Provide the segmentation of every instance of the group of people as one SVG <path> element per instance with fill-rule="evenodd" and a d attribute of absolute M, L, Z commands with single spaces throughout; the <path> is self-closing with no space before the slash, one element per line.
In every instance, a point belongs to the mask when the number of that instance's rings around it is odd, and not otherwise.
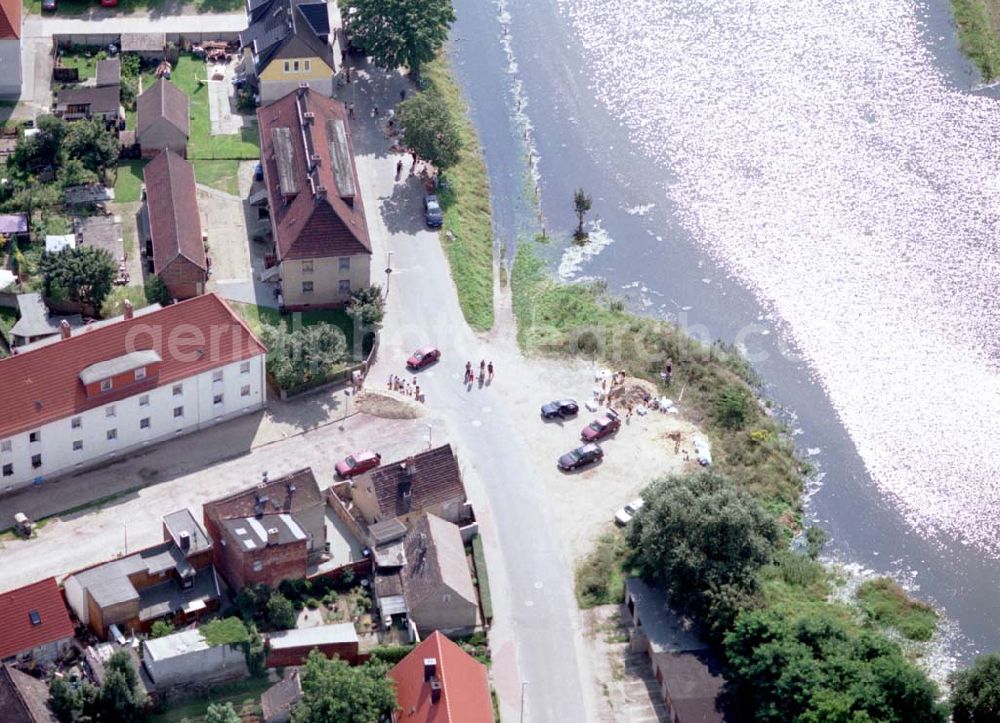
<path fill-rule="evenodd" d="M 481 383 L 487 381 L 492 382 L 494 375 L 494 366 L 491 360 L 488 364 L 485 360 L 481 360 L 479 367 L 479 380 Z M 465 384 L 471 384 L 474 382 L 475 378 L 471 361 L 467 361 L 465 369 Z"/>
<path fill-rule="evenodd" d="M 416 377 L 413 377 L 412 383 L 395 375 L 390 375 L 388 379 L 388 390 L 404 394 L 407 396 L 412 396 L 417 402 L 423 402 L 424 398 L 418 385 Z"/>

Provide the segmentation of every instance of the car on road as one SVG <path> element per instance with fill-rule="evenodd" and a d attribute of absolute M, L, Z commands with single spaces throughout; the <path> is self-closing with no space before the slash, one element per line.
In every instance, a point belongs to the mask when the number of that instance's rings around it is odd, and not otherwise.
<path fill-rule="evenodd" d="M 443 213 L 436 194 L 426 194 L 423 201 L 424 207 L 424 213 L 426 224 L 432 228 L 440 228 L 443 223 Z"/>
<path fill-rule="evenodd" d="M 612 410 L 609 410 L 604 417 L 594 420 L 581 430 L 581 437 L 584 442 L 594 442 L 614 434 L 620 429 L 621 423 L 619 415 Z"/>
<path fill-rule="evenodd" d="M 561 456 L 558 461 L 558 467 L 565 471 L 574 470 L 587 465 L 597 462 L 603 458 L 603 451 L 600 446 L 595 443 L 589 443 L 581 446 Z"/>
<path fill-rule="evenodd" d="M 622 507 L 615 515 L 615 523 L 621 526 L 626 526 L 644 505 L 644 501 L 640 498 L 629 503 Z"/>
<path fill-rule="evenodd" d="M 441 352 L 436 347 L 430 346 L 426 346 L 418 349 L 407 359 L 406 364 L 407 368 L 414 370 L 419 370 L 439 360 L 441 356 Z"/>
<path fill-rule="evenodd" d="M 57 0 L 42 0 L 41 9 L 44 11 L 54 12 L 57 8 Z"/>
<path fill-rule="evenodd" d="M 110 8 L 117 7 L 118 0 L 100 0 L 100 6 Z"/>
<path fill-rule="evenodd" d="M 545 419 L 566 418 L 574 416 L 578 413 L 579 409 L 578 405 L 575 400 L 567 399 L 551 401 L 541 407 L 541 416 Z"/>
<path fill-rule="evenodd" d="M 352 454 L 336 463 L 335 470 L 340 477 L 347 479 L 363 473 L 374 468 L 379 466 L 381 459 L 381 455 L 371 450 L 366 450 Z"/>

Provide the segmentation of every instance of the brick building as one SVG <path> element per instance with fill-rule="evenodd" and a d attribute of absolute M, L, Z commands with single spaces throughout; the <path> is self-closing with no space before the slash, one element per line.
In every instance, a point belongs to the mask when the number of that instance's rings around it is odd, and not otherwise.
<path fill-rule="evenodd" d="M 306 578 L 308 561 L 324 552 L 326 540 L 326 504 L 311 469 L 306 468 L 205 504 L 203 513 L 205 526 L 214 543 L 215 564 L 228 584 L 237 591 L 249 585 L 264 583 L 274 587 L 285 579 Z"/>
<path fill-rule="evenodd" d="M 267 639 L 268 643 L 267 666 L 271 668 L 304 665 L 311 651 L 317 649 L 327 657 L 336 656 L 352 664 L 363 662 L 368 656 L 359 654 L 359 639 L 353 624 L 348 622 L 287 630 L 268 634 Z"/>

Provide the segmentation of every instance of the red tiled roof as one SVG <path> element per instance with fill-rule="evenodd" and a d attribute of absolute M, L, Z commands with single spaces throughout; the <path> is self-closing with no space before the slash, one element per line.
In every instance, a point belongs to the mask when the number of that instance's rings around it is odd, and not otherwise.
<path fill-rule="evenodd" d="M 186 93 L 164 78 L 160 78 L 139 96 L 136 102 L 136 121 L 137 133 L 141 137 L 148 128 L 162 117 L 185 135 L 189 136 L 190 121 L 189 114 L 189 99 Z"/>
<path fill-rule="evenodd" d="M 22 5 L 20 0 L 0 0 L 0 39 L 21 38 L 21 33 Z"/>
<path fill-rule="evenodd" d="M 155 156 L 144 168 L 144 179 L 146 187 L 148 215 L 153 248 L 154 270 L 158 275 L 180 255 L 202 270 L 207 270 L 207 265 L 197 200 L 193 166 L 170 149 Z"/>
<path fill-rule="evenodd" d="M 486 667 L 467 654 L 456 644 L 436 630 L 388 672 L 395 681 L 397 690 L 398 719 L 400 723 L 492 723 L 494 720 Z M 441 699 L 435 704 L 431 698 L 431 684 L 424 681 L 424 662 L 427 657 L 436 659 L 437 678 L 442 682 Z"/>
<path fill-rule="evenodd" d="M 266 349 L 245 324 L 215 293 L 204 295 L 145 314 L 138 314 L 132 319 L 74 331 L 71 339 L 62 339 L 0 360 L 0 399 L 4 405 L 0 417 L 0 437 L 10 436 L 77 413 L 190 377 L 220 366 L 266 353 Z M 88 400 L 78 374 L 87 366 L 121 356 L 129 352 L 154 349 L 162 359 L 159 375 Z"/>
<path fill-rule="evenodd" d="M 0 594 L 0 660 L 49 643 L 72 637 L 74 632 L 63 598 L 53 576 L 23 587 Z M 38 625 L 31 623 L 30 614 L 34 611 L 38 612 L 41 621 Z"/>
<path fill-rule="evenodd" d="M 307 88 L 301 95 L 295 91 L 258 110 L 262 162 L 268 191 L 279 259 L 335 257 L 372 253 L 353 155 L 349 125 L 343 105 Z M 297 192 L 286 201 L 281 192 L 273 129 L 289 129 L 291 144 L 290 174 Z M 334 147 L 342 147 L 333 136 L 332 124 L 343 123 L 346 140 L 344 167 L 343 188 L 338 187 L 334 166 L 338 159 Z M 318 162 L 313 175 L 315 185 L 325 188 L 325 194 L 314 193 L 310 185 L 309 160 L 303 139 L 307 136 L 310 140 L 311 150 Z M 304 113 L 314 113 L 314 118 L 308 122 L 301 119 L 300 104 Z M 354 195 L 350 204 L 342 195 Z M 308 125 L 303 133 L 303 121 Z"/>

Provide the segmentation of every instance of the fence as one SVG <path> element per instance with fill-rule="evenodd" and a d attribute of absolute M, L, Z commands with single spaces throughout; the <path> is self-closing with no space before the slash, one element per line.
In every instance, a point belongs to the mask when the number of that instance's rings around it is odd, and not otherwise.
<path fill-rule="evenodd" d="M 121 41 L 121 33 L 89 33 L 80 33 L 54 34 L 52 38 L 54 48 L 66 49 L 72 46 L 90 46 L 106 48 L 110 43 L 120 47 Z M 208 41 L 238 42 L 240 29 L 198 32 L 177 32 L 165 34 L 165 42 L 174 44 L 179 47 L 186 48 L 193 44 L 199 44 Z"/>

